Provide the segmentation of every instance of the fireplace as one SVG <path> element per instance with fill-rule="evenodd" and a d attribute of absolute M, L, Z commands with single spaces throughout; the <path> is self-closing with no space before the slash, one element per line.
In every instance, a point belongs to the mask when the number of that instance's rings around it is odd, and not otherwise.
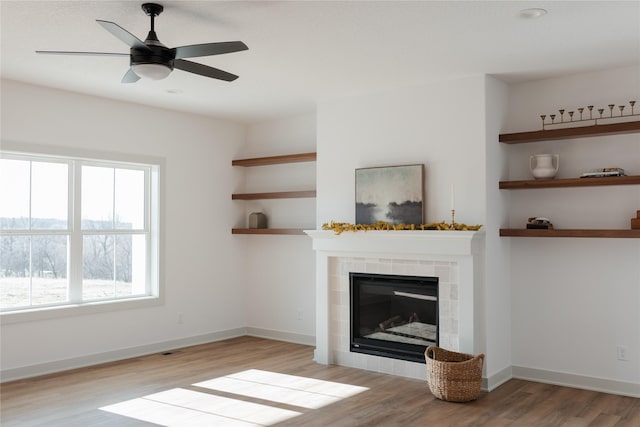
<path fill-rule="evenodd" d="M 429 277 L 360 273 L 350 272 L 349 276 L 350 288 L 350 351 L 354 352 L 417 362 L 425 363 L 424 353 L 428 345 L 438 345 L 438 277 Z"/>
<path fill-rule="evenodd" d="M 346 366 L 422 380 L 426 380 L 426 371 L 424 363 L 351 351 L 350 298 L 350 272 L 438 278 L 438 322 L 437 336 L 438 346 L 444 349 L 472 354 L 483 352 L 484 328 L 485 315 L 481 297 L 484 291 L 484 231 L 378 231 L 334 233 L 322 230 L 305 230 L 313 240 L 313 247 L 316 252 L 316 346 L 313 359 L 319 363 Z"/>

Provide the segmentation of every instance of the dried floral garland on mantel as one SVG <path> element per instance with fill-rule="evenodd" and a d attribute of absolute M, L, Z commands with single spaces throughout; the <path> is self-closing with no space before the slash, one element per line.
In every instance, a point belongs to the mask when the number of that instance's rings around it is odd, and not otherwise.
<path fill-rule="evenodd" d="M 461 223 L 445 223 L 445 222 L 422 224 L 418 225 L 412 224 L 392 224 L 387 222 L 381 221 L 374 224 L 354 224 L 330 221 L 332 223 L 325 223 L 321 226 L 323 230 L 332 230 L 338 235 L 345 231 L 349 231 L 353 232 L 360 231 L 404 231 L 433 230 L 464 231 L 478 231 L 483 225 L 469 225 Z"/>

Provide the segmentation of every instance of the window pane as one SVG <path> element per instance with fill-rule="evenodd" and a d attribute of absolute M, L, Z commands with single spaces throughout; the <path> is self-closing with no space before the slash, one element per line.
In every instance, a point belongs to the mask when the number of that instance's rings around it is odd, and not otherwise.
<path fill-rule="evenodd" d="M 143 235 L 120 235 L 116 237 L 116 264 L 115 268 L 116 286 L 116 296 L 141 295 L 146 294 L 146 237 Z"/>
<path fill-rule="evenodd" d="M 26 306 L 30 305 L 30 277 L 29 262 L 30 238 L 26 236 L 0 236 L 0 307 L 4 308 Z"/>
<path fill-rule="evenodd" d="M 113 229 L 114 189 L 114 168 L 87 166 L 82 166 L 82 203 L 81 207 L 82 211 L 82 229 Z"/>
<path fill-rule="evenodd" d="M 89 300 L 105 298 L 115 297 L 114 276 L 114 236 L 110 235 L 91 235 L 83 237 L 83 300 Z"/>
<path fill-rule="evenodd" d="M 32 166 L 31 209 L 31 229 L 68 229 L 68 224 L 67 220 L 68 212 L 68 165 L 62 163 L 32 162 Z"/>
<path fill-rule="evenodd" d="M 28 229 L 30 184 L 30 162 L 28 161 L 5 159 L 0 159 L 0 228 L 5 229 Z"/>
<path fill-rule="evenodd" d="M 31 245 L 32 255 L 32 305 L 61 303 L 68 300 L 67 260 L 68 250 L 68 236 L 59 236 L 43 235 L 41 236 L 33 236 Z"/>
<path fill-rule="evenodd" d="M 145 200 L 145 173 L 141 170 L 115 169 L 115 198 L 116 228 L 121 229 L 144 229 Z"/>
<path fill-rule="evenodd" d="M 56 236 L 45 235 L 41 236 L 1 236 L 0 241 L 0 304 L 1 308 L 18 307 L 26 307 L 36 305 L 61 303 L 68 300 L 67 260 L 68 248 L 68 236 Z"/>
<path fill-rule="evenodd" d="M 83 300 L 90 300 L 146 294 L 146 235 L 92 235 L 83 237 Z"/>

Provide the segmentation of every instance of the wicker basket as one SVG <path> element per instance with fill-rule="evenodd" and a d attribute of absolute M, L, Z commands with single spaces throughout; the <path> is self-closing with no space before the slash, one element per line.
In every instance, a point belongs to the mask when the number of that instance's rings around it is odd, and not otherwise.
<path fill-rule="evenodd" d="M 429 346 L 424 353 L 427 367 L 427 379 L 431 393 L 436 397 L 442 400 L 456 402 L 465 402 L 478 399 L 480 392 L 483 364 L 485 355 L 481 354 L 476 356 L 449 351 L 436 346 Z"/>

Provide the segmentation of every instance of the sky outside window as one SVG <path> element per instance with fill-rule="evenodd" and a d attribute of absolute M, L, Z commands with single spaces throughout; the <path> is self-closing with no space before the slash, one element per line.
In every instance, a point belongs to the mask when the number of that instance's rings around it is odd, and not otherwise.
<path fill-rule="evenodd" d="M 143 170 L 120 169 L 92 166 L 82 166 L 82 223 L 83 229 L 140 229 L 144 228 L 144 210 L 145 174 Z"/>

